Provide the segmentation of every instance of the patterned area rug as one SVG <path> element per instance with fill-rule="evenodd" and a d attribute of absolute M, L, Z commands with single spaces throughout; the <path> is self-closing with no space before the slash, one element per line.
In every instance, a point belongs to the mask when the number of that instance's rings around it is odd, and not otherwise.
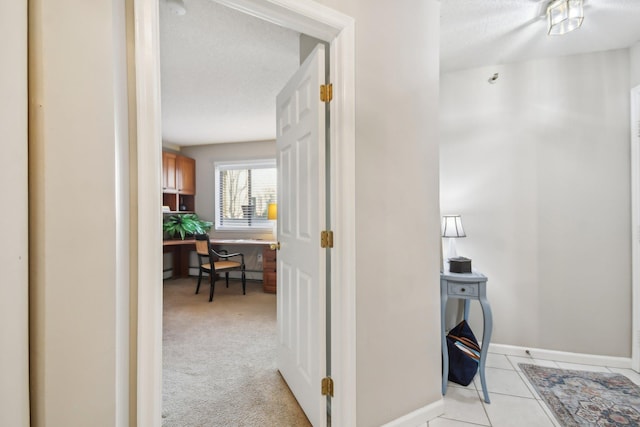
<path fill-rule="evenodd" d="M 518 364 L 544 400 L 551 409 L 562 426 L 571 427 L 595 426 L 618 427 L 640 426 L 640 388 L 623 375 L 607 373 L 581 371 L 550 368 L 526 364 Z"/>

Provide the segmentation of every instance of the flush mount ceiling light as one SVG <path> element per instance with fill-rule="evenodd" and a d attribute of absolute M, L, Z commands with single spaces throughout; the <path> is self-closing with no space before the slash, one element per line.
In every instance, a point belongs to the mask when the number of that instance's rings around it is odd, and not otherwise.
<path fill-rule="evenodd" d="M 554 0 L 547 6 L 548 30 L 548 35 L 563 35 L 580 27 L 583 21 L 584 16 L 583 11 L 583 0 Z"/>

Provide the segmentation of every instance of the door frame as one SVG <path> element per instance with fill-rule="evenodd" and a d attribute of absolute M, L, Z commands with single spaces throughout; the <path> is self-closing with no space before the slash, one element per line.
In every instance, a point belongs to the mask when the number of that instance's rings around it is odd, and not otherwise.
<path fill-rule="evenodd" d="M 334 98 L 330 105 L 331 122 L 330 133 L 330 171 L 332 178 L 330 186 L 329 202 L 331 207 L 330 220 L 334 234 L 334 247 L 331 254 L 331 300 L 331 325 L 341 325 L 330 332 L 331 376 L 334 381 L 334 395 L 331 406 L 332 422 L 335 426 L 356 425 L 356 335 L 355 204 L 355 40 L 354 19 L 311 0 L 214 0 L 226 6 L 325 41 L 330 44 L 330 74 L 334 90 Z M 158 0 L 134 0 L 134 22 L 136 117 L 135 169 L 137 181 L 131 188 L 137 200 L 137 208 L 132 206 L 131 216 L 138 219 L 132 230 L 136 234 L 132 265 L 137 266 L 137 339 L 136 370 L 137 421 L 139 426 L 160 426 L 162 402 L 162 287 L 156 284 L 162 283 L 161 228 L 162 219 L 160 210 L 161 144 L 159 30 Z"/>
<path fill-rule="evenodd" d="M 631 345 L 632 353 L 631 362 L 633 371 L 640 372 L 640 85 L 631 89 L 630 96 L 630 118 L 631 140 L 631 203 L 632 209 L 631 218 L 632 234 L 631 232 L 632 278 L 632 331 L 631 335 L 632 341 Z"/>

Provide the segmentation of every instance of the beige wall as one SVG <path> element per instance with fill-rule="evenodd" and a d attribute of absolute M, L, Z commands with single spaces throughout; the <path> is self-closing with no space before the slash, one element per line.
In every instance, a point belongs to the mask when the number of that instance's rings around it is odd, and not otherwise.
<path fill-rule="evenodd" d="M 128 331 L 127 270 L 128 253 L 121 239 L 126 230 L 126 174 L 127 130 L 124 76 L 124 4 L 115 0 L 99 0 L 88 3 L 77 0 L 61 0 L 54 3 L 36 0 L 29 3 L 30 15 L 29 45 L 30 61 L 30 155 L 31 267 L 31 388 L 33 426 L 73 427 L 126 425 L 128 415 L 127 394 Z"/>
<path fill-rule="evenodd" d="M 27 0 L 0 2 L 0 56 L 2 63 L 0 70 L 0 127 L 2 134 L 3 165 L 0 169 L 0 181 L 4 183 L 4 200 L 1 217 L 3 225 L 3 243 L 0 247 L 0 264 L 2 271 L 0 288 L 0 426 L 29 427 L 28 326 L 28 226 L 27 157 L 28 151 L 27 128 Z"/>
<path fill-rule="evenodd" d="M 473 266 L 489 276 L 488 294 L 494 313 L 494 343 L 600 355 L 630 357 L 631 329 L 630 182 L 629 147 L 629 50 L 612 51 L 480 68 L 448 73 L 441 79 L 441 204 L 443 213 L 461 213 L 467 237 L 458 241 L 458 254 L 472 258 Z M 474 330 L 481 331 L 480 316 L 473 316 Z M 492 86 L 486 79 L 499 71 L 499 79 Z"/>
<path fill-rule="evenodd" d="M 357 414 L 359 426 L 378 426 L 439 400 L 441 367 L 439 323 L 439 207 L 438 122 L 437 118 L 439 79 L 439 2 L 426 0 L 381 1 L 359 0 L 325 0 L 321 2 L 355 18 L 356 35 L 356 166 L 357 334 Z"/>

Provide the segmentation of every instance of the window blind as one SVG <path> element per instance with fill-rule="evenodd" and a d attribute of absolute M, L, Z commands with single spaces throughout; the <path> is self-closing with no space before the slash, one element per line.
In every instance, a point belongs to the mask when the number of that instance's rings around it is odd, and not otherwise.
<path fill-rule="evenodd" d="M 268 204 L 276 202 L 277 194 L 277 172 L 274 160 L 267 161 L 263 160 L 250 162 L 216 163 L 216 178 L 217 182 L 216 189 L 216 229 L 233 228 L 270 228 L 271 226 L 267 218 Z"/>

